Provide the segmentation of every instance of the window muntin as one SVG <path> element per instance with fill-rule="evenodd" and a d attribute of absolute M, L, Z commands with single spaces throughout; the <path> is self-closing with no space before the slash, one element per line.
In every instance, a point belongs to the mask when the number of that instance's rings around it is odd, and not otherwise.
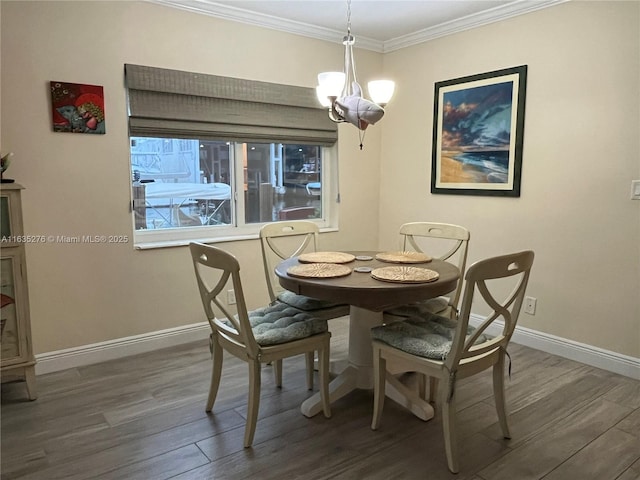
<path fill-rule="evenodd" d="M 133 182 L 133 215 L 135 243 L 139 246 L 158 242 L 181 243 L 191 240 L 224 240 L 257 234 L 260 226 L 267 222 L 289 219 L 312 219 L 327 227 L 330 222 L 327 217 L 331 187 L 328 174 L 332 148 L 315 145 L 303 145 L 272 143 L 246 143 L 206 140 L 131 136 L 131 171 Z"/>

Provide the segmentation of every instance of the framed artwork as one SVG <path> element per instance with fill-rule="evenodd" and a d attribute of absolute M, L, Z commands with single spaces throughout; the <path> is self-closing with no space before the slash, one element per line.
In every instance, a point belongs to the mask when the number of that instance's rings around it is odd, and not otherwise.
<path fill-rule="evenodd" d="M 435 83 L 431 192 L 437 194 L 480 195 L 519 197 L 521 174 L 526 87 L 527 65 L 514 67 Z"/>
<path fill-rule="evenodd" d="M 52 119 L 54 132 L 62 132 L 100 134 L 106 134 L 105 123 L 104 98 L 102 86 L 50 81 L 52 105 Z"/>

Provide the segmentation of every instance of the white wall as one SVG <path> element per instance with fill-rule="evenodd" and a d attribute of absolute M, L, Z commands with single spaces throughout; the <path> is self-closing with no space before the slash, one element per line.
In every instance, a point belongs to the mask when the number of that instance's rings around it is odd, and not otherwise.
<path fill-rule="evenodd" d="M 16 152 L 9 174 L 23 185 L 25 231 L 31 234 L 58 235 L 133 235 L 129 211 L 130 183 L 126 107 L 123 64 L 130 63 L 312 87 L 317 83 L 317 72 L 342 68 L 342 46 L 226 21 L 142 2 L 1 2 L 2 151 Z M 134 251 L 132 244 L 108 245 L 48 244 L 27 246 L 27 254 L 34 347 L 36 354 L 80 346 L 205 321 L 187 247 Z M 342 196 L 340 233 L 322 234 L 321 245 L 324 249 L 376 248 L 379 176 L 380 128 L 370 128 L 364 152 L 359 152 L 357 130 L 341 125 L 339 154 Z M 49 82 L 53 81 L 104 85 L 107 135 L 53 133 L 51 125 Z M 223 244 L 240 259 L 249 307 L 256 307 L 268 300 L 257 239 Z M 358 51 L 358 69 L 363 81 L 382 69 L 382 55 Z M 362 212 L 372 212 L 363 223 Z"/>
<path fill-rule="evenodd" d="M 631 179 L 640 179 L 640 2 L 571 2 L 385 55 L 385 71 L 400 84 L 384 124 L 381 179 L 380 246 L 396 245 L 398 226 L 407 221 L 430 220 L 464 225 L 471 231 L 470 260 L 531 248 L 537 253 L 528 293 L 538 299 L 536 316 L 521 315 L 520 325 L 563 338 L 636 357 L 640 356 L 640 202 L 630 200 Z M 430 194 L 434 82 L 520 65 L 528 65 L 521 197 L 515 198 Z"/>

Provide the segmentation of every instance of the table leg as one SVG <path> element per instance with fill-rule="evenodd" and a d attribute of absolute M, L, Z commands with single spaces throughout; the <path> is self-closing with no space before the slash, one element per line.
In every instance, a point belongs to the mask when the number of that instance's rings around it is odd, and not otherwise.
<path fill-rule="evenodd" d="M 372 352 L 370 329 L 375 326 L 382 324 L 382 313 L 351 306 L 350 311 L 349 329 L 348 366 L 335 378 L 329 384 L 330 402 L 332 403 L 349 393 L 357 389 L 373 389 L 373 375 Z M 301 410 L 305 416 L 312 417 L 322 410 L 320 394 L 316 393 L 302 403 Z"/>
<path fill-rule="evenodd" d="M 373 352 L 370 331 L 373 327 L 383 324 L 383 313 L 351 306 L 350 311 L 348 359 L 348 367 L 331 381 L 329 386 L 330 404 L 357 389 L 373 390 Z M 422 399 L 396 379 L 393 375 L 387 373 L 386 395 L 425 421 L 434 417 L 434 411 L 430 404 Z M 320 394 L 316 393 L 301 404 L 301 412 L 307 417 L 312 417 L 322 411 Z"/>

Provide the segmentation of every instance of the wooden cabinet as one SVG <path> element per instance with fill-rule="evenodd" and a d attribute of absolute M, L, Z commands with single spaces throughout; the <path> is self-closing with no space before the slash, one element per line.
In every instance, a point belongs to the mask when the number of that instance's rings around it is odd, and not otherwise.
<path fill-rule="evenodd" d="M 32 400 L 37 399 L 35 379 L 35 358 L 33 354 L 30 323 L 28 290 L 25 251 L 25 245 L 32 238 L 24 234 L 22 220 L 21 195 L 22 186 L 14 183 L 0 185 L 0 297 L 1 301 L 0 314 L 0 341 L 1 345 L 0 370 L 2 382 L 24 380 L 26 384 L 28 398 Z"/>

